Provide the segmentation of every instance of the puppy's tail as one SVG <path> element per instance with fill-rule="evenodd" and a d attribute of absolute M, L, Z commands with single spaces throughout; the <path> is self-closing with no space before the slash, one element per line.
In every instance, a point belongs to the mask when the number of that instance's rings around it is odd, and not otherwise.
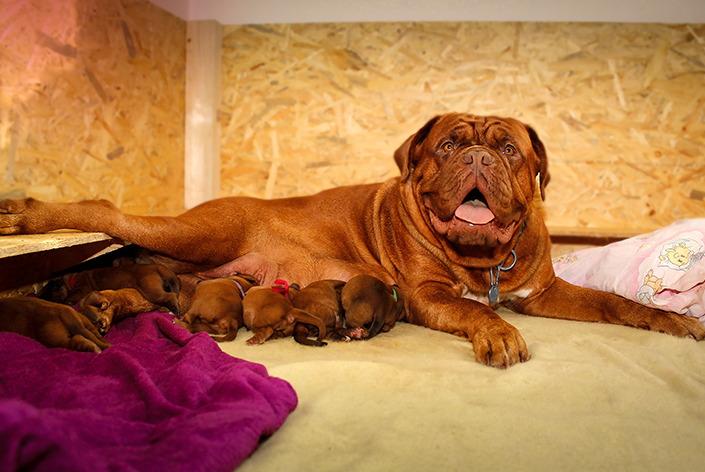
<path fill-rule="evenodd" d="M 211 336 L 211 338 L 217 342 L 228 342 L 234 340 L 237 336 L 239 328 L 238 323 L 234 321 L 229 324 L 229 329 L 228 333 L 224 336 Z"/>
<path fill-rule="evenodd" d="M 316 341 L 318 346 L 326 345 L 323 340 L 327 333 L 327 329 L 324 322 L 319 318 L 299 309 L 293 309 L 288 316 L 288 321 L 291 323 L 295 322 L 306 325 L 312 325 L 316 327 L 318 331 L 318 335 Z M 299 340 L 295 338 L 299 343 Z"/>
<path fill-rule="evenodd" d="M 324 346 L 328 343 L 309 338 L 309 331 L 308 326 L 302 323 L 298 323 L 295 327 L 293 336 L 296 342 L 303 345 L 312 346 Z"/>

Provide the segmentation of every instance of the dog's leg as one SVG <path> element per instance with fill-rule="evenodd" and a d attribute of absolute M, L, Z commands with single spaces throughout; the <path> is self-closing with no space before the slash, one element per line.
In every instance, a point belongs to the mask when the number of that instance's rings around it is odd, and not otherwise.
<path fill-rule="evenodd" d="M 79 337 L 76 341 L 76 345 L 86 347 L 85 343 L 81 339 L 81 338 L 97 347 L 100 350 L 108 349 L 112 344 L 105 340 L 88 318 L 69 307 L 65 307 L 66 309 L 62 309 L 60 316 L 63 323 L 66 327 L 71 335 L 73 335 L 72 339 Z"/>
<path fill-rule="evenodd" d="M 235 258 L 240 242 L 247 240 L 247 236 L 239 224 L 228 199 L 220 199 L 205 203 L 177 217 L 140 216 L 123 213 L 107 200 L 95 200 L 73 203 L 50 203 L 27 198 L 19 200 L 0 200 L 0 234 L 37 234 L 59 229 L 74 229 L 89 232 L 102 232 L 124 240 L 151 251 L 182 261 L 190 262 L 208 267 L 213 267 Z M 225 246 L 231 251 L 222 251 Z M 228 218 L 221 217 L 228 214 Z"/>
<path fill-rule="evenodd" d="M 98 353 L 102 352 L 100 347 L 90 340 L 79 334 L 76 334 L 67 340 L 65 348 L 76 351 L 83 352 L 87 352 Z"/>
<path fill-rule="evenodd" d="M 617 295 L 606 292 L 575 286 L 559 278 L 555 278 L 550 287 L 535 298 L 515 301 L 507 306 L 515 311 L 529 315 L 580 321 L 609 323 L 628 326 L 665 333 L 680 337 L 690 337 L 698 341 L 705 339 L 705 326 L 696 318 L 647 307 Z"/>
<path fill-rule="evenodd" d="M 270 326 L 265 326 L 265 327 L 253 329 L 254 335 L 245 342 L 249 345 L 261 344 L 268 340 L 274 333 L 274 329 Z"/>
<path fill-rule="evenodd" d="M 505 368 L 530 359 L 526 343 L 517 329 L 497 315 L 491 308 L 479 302 L 461 297 L 448 287 L 440 284 L 427 284 L 411 294 L 407 319 L 411 323 L 465 337 L 472 342 L 476 361 L 494 367 Z"/>

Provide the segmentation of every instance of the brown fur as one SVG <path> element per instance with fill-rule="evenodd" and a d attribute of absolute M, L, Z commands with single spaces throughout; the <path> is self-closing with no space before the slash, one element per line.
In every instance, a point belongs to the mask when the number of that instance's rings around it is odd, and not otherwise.
<path fill-rule="evenodd" d="M 247 272 L 267 286 L 279 277 L 305 285 L 318 280 L 335 279 L 346 281 L 359 274 L 373 275 L 388 284 L 396 283 L 405 295 L 408 322 L 463 336 L 472 342 L 476 361 L 503 368 L 530 359 L 526 343 L 517 329 L 497 315 L 487 299 L 491 283 L 490 269 L 513 261 L 512 250 L 517 256 L 513 269 L 501 272 L 497 303 L 524 314 L 574 320 L 621 324 L 700 340 L 705 338 L 705 327 L 695 318 L 645 307 L 613 294 L 575 287 L 555 277 L 551 263 L 549 234 L 541 216 L 532 203 L 536 190 L 543 194 L 549 179 L 547 154 L 534 129 L 514 119 L 453 113 L 433 118 L 401 146 L 394 156 L 402 175 L 383 183 L 335 188 L 310 196 L 274 200 L 234 197 L 211 200 L 176 217 L 135 216 L 122 213 L 109 202 L 48 203 L 30 199 L 0 201 L 0 234 L 30 234 L 65 228 L 103 232 L 135 244 L 175 262 L 181 272 L 205 272 L 215 277 Z M 468 197 L 484 199 L 495 218 L 486 224 L 473 225 L 454 215 Z"/>
<path fill-rule="evenodd" d="M 157 305 L 145 299 L 138 290 L 130 288 L 115 290 L 107 290 L 95 291 L 90 293 L 80 300 L 77 310 L 92 322 L 98 329 L 101 333 L 105 334 L 114 323 L 121 320 L 138 314 L 156 311 L 168 311 L 168 308 Z"/>
<path fill-rule="evenodd" d="M 30 297 L 0 298 L 0 331 L 16 333 L 33 339 L 50 348 L 63 348 L 78 351 L 98 353 L 111 346 L 101 335 L 87 318 L 70 307 L 65 305 Z"/>
<path fill-rule="evenodd" d="M 396 321 L 403 319 L 405 315 L 404 308 L 404 298 L 398 287 L 388 285 L 377 278 L 365 275 L 359 275 L 347 282 L 342 290 L 341 301 L 344 312 L 345 328 L 338 330 L 338 334 L 357 339 L 371 338 L 380 332 L 388 332 L 395 325 Z"/>
<path fill-rule="evenodd" d="M 197 285 L 189 311 L 184 316 L 182 320 L 177 320 L 176 323 L 193 333 L 206 332 L 210 334 L 213 339 L 219 342 L 231 341 L 236 338 L 239 328 L 244 325 L 242 296 L 240 287 L 245 293 L 256 284 L 254 279 L 237 276 L 227 278 L 207 280 L 202 281 Z"/>
<path fill-rule="evenodd" d="M 48 285 L 46 290 L 39 294 L 41 298 L 70 305 L 74 305 L 93 291 L 112 290 L 131 288 L 138 290 L 145 299 L 157 305 L 166 307 L 179 317 L 179 309 L 178 298 L 180 287 L 180 283 L 175 273 L 169 268 L 161 264 L 131 264 L 87 270 L 77 273 L 66 274 L 61 277 L 58 284 Z"/>
<path fill-rule="evenodd" d="M 315 326 L 318 331 L 317 345 L 326 345 L 322 341 L 326 334 L 326 327 L 322 320 L 293 306 L 291 301 L 283 294 L 273 291 L 271 286 L 258 286 L 249 290 L 243 302 L 243 313 L 245 325 L 254 332 L 253 336 L 245 342 L 249 344 L 261 344 L 273 337 L 276 338 L 292 336 L 297 323 L 309 324 Z"/>
<path fill-rule="evenodd" d="M 306 312 L 322 320 L 326 327 L 327 332 L 326 337 L 330 339 L 341 340 L 350 340 L 345 336 L 337 335 L 337 329 L 342 328 L 342 308 L 340 299 L 342 290 L 345 282 L 337 280 L 324 280 L 311 283 L 302 289 L 296 292 L 292 299 L 293 306 Z M 318 335 L 318 329 L 312 324 L 298 323 L 294 330 L 294 339 L 301 344 L 308 345 L 324 345 L 325 343 L 309 339 L 309 337 Z"/>

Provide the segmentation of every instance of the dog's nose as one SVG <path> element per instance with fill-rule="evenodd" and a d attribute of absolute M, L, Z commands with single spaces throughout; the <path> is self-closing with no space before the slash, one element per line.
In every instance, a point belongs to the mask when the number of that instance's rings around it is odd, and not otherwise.
<path fill-rule="evenodd" d="M 494 163 L 494 159 L 491 154 L 487 151 L 483 149 L 476 149 L 474 148 L 467 151 L 463 157 L 463 161 L 467 164 L 474 165 L 472 164 L 479 165 L 489 166 Z"/>

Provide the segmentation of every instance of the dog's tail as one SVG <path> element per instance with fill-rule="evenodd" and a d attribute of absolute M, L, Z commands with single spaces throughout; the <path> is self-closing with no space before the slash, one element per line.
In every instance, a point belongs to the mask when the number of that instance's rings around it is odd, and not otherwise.
<path fill-rule="evenodd" d="M 236 321 L 232 320 L 229 325 L 229 329 L 227 334 L 223 336 L 215 336 L 211 335 L 211 338 L 217 342 L 228 342 L 234 340 L 237 336 L 239 328 L 240 327 Z"/>
<path fill-rule="evenodd" d="M 322 341 L 328 332 L 324 322 L 319 318 L 299 309 L 293 309 L 288 316 L 288 321 L 298 323 L 294 330 L 295 334 L 294 338 L 298 342 L 305 345 L 309 345 L 324 346 L 328 344 Z M 318 331 L 318 335 L 316 340 L 312 341 L 308 339 L 308 329 L 305 325 L 311 325 L 316 327 Z M 304 325 L 300 330 L 299 325 Z"/>

